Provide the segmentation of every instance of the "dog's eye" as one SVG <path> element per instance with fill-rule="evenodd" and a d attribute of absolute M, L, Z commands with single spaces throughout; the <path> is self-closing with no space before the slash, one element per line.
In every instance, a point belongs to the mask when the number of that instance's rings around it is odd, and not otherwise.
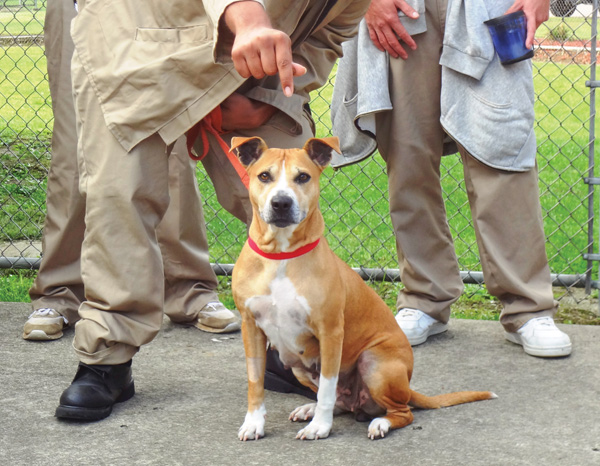
<path fill-rule="evenodd" d="M 301 173 L 296 177 L 295 181 L 300 184 L 303 184 L 308 182 L 311 178 L 307 173 Z"/>
<path fill-rule="evenodd" d="M 263 172 L 258 175 L 258 179 L 262 182 L 266 183 L 272 181 L 272 178 L 269 172 Z"/>

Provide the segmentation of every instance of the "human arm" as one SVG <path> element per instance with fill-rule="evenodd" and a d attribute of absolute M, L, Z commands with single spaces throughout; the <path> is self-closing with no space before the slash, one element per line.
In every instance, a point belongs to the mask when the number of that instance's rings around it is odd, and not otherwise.
<path fill-rule="evenodd" d="M 549 18 L 549 0 L 515 0 L 514 4 L 504 13 L 507 14 L 520 10 L 524 11 L 527 21 L 527 30 L 526 47 L 531 48 L 533 44 L 535 33 L 538 27 Z"/>
<path fill-rule="evenodd" d="M 247 78 L 251 76 L 258 79 L 278 74 L 284 94 L 288 97 L 292 95 L 294 90 L 293 76 L 302 76 L 307 70 L 292 60 L 291 40 L 287 34 L 272 27 L 268 16 L 262 5 L 253 1 L 240 1 L 230 5 L 225 9 L 223 19 L 226 25 L 235 37 L 231 53 L 233 62 L 236 69 L 241 76 Z"/>
<path fill-rule="evenodd" d="M 418 12 L 411 7 L 403 0 L 372 0 L 371 4 L 365 16 L 365 20 L 369 31 L 369 35 L 373 43 L 379 50 L 388 52 L 392 57 L 406 59 L 408 55 L 401 42 L 413 50 L 417 47 L 415 42 L 403 26 L 398 17 L 398 10 L 401 10 L 407 17 L 415 19 L 419 17 Z"/>

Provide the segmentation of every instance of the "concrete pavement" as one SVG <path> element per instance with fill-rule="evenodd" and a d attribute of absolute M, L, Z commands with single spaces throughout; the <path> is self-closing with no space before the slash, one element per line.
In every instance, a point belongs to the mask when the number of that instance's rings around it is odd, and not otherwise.
<path fill-rule="evenodd" d="M 521 348 L 504 340 L 499 322 L 452 320 L 449 331 L 416 348 L 412 388 L 428 395 L 464 389 L 493 390 L 500 398 L 433 411 L 415 410 L 415 423 L 375 442 L 366 437 L 366 426 L 347 415 L 336 417 L 330 438 L 312 442 L 294 440 L 300 426 L 287 420 L 288 413 L 306 398 L 267 392 L 266 437 L 258 441 L 240 442 L 236 434 L 246 412 L 246 378 L 241 335 L 217 336 L 173 325 L 167 319 L 156 340 L 142 348 L 133 363 L 137 394 L 133 399 L 117 406 L 109 419 L 87 424 L 59 421 L 53 416 L 61 392 L 69 385 L 78 364 L 71 346 L 73 331 L 69 329 L 61 340 L 50 342 L 29 342 L 21 339 L 22 327 L 30 311 L 29 304 L 0 302 L 0 465 L 305 465 L 528 465 L 561 466 L 600 465 L 600 326 L 561 326 L 571 337 L 575 348 L 569 359 L 545 360 L 526 356 Z"/>

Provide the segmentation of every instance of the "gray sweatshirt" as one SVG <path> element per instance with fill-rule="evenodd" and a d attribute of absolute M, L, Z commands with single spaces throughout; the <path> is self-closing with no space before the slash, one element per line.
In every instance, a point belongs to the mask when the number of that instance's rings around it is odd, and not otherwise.
<path fill-rule="evenodd" d="M 510 171 L 526 171 L 535 165 L 536 146 L 534 130 L 534 96 L 531 64 L 530 59 L 503 67 L 495 53 L 489 32 L 483 21 L 501 15 L 512 5 L 512 0 L 449 0 L 443 48 L 440 64 L 442 68 L 441 124 L 452 139 L 460 144 L 474 157 L 492 167 Z M 334 156 L 332 166 L 337 167 L 357 162 L 371 155 L 376 150 L 375 133 L 375 115 L 392 109 L 388 91 L 389 71 L 389 54 L 377 50 L 370 40 L 364 19 L 356 37 L 343 45 L 343 56 L 338 65 L 331 109 L 332 114 L 333 134 L 339 137 L 343 154 Z M 412 6 L 421 14 L 418 20 L 409 19 L 401 14 L 400 18 L 410 35 L 426 32 L 424 0 L 411 0 Z M 444 153 L 454 152 L 455 148 L 448 144 Z"/>

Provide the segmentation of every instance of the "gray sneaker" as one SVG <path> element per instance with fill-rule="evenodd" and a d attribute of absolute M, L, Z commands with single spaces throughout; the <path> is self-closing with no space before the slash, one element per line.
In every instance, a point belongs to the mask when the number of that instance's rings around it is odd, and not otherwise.
<path fill-rule="evenodd" d="M 63 335 L 63 328 L 68 325 L 68 320 L 53 308 L 41 308 L 33 311 L 28 318 L 23 330 L 23 339 L 29 340 L 44 341 L 55 340 L 60 339 Z"/>
<path fill-rule="evenodd" d="M 239 320 L 233 312 L 228 309 L 219 301 L 207 303 L 200 311 L 196 321 L 192 324 L 199 329 L 211 333 L 229 333 L 239 331 L 241 327 Z"/>

